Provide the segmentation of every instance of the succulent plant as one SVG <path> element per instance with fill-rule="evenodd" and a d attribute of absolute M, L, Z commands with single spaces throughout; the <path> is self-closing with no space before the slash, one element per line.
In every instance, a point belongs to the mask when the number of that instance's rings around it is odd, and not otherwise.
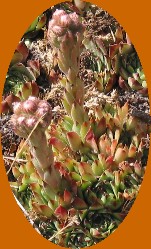
<path fill-rule="evenodd" d="M 5 84 L 8 89 L 7 90 L 10 91 L 14 92 L 16 94 L 22 86 L 24 83 L 29 82 L 37 80 L 36 79 L 39 75 L 40 74 L 39 69 L 39 62 L 37 61 L 28 61 L 28 67 L 21 63 L 14 64 L 13 66 L 9 67 L 7 75 Z M 4 89 L 4 93 L 6 92 L 6 89 Z"/>
<path fill-rule="evenodd" d="M 108 93 L 111 89 L 112 90 L 117 81 L 117 77 L 116 73 L 112 70 L 105 70 L 99 73 L 95 72 L 94 75 L 95 81 L 95 85 L 100 92 Z"/>
<path fill-rule="evenodd" d="M 46 23 L 47 18 L 45 13 L 42 14 L 36 18 L 28 28 L 25 33 L 23 37 L 27 39 L 34 38 L 45 25 Z"/>
<path fill-rule="evenodd" d="M 57 125 L 53 124 L 48 128 L 46 138 L 44 131 L 50 121 L 50 112 L 46 111 L 46 118 L 40 122 L 29 140 L 29 144 L 31 153 L 31 157 L 28 156 L 28 162 L 22 166 L 13 166 L 13 174 L 17 179 L 20 194 L 28 188 L 33 194 L 28 204 L 29 209 L 33 210 L 43 217 L 47 217 L 49 221 L 50 236 L 56 234 L 52 241 L 57 244 L 67 247 L 74 247 L 76 244 L 78 248 L 91 245 L 104 239 L 117 228 L 127 214 L 126 205 L 133 203 L 138 193 L 144 174 L 144 168 L 140 163 L 143 153 L 144 144 L 141 138 L 148 130 L 147 125 L 143 125 L 128 115 L 128 104 L 122 107 L 107 105 L 105 109 L 97 108 L 93 119 L 83 123 L 78 131 L 78 126 L 75 132 L 74 122 L 69 116 L 65 116 L 63 120 Z M 37 119 L 37 115 L 44 112 L 39 110 L 40 106 L 44 102 L 32 97 L 20 104 L 13 105 L 15 114 L 12 117 L 15 132 L 20 135 L 26 138 L 33 128 Z M 45 178 L 42 170 L 50 172 L 52 165 L 52 160 L 57 174 L 57 184 L 60 184 L 58 189 L 50 175 L 49 173 L 49 178 Z M 39 105 L 34 110 L 35 113 L 33 117 L 33 110 L 25 108 L 31 100 Z M 63 228 L 66 230 L 60 236 L 56 233 Z M 128 140 L 123 141 L 123 137 Z M 55 185 L 55 192 L 53 187 Z M 30 122 L 34 119 L 34 122 Z"/>
<path fill-rule="evenodd" d="M 31 82 L 27 82 L 23 83 L 24 84 L 19 87 L 17 92 L 15 96 L 13 93 L 9 94 L 6 98 L 5 97 L 1 104 L 1 113 L 12 113 L 13 111 L 13 103 L 28 99 L 29 96 L 33 96 L 37 97 L 39 93 L 39 88 L 36 82 L 32 81 Z"/>
<path fill-rule="evenodd" d="M 41 100 L 35 97 L 30 97 L 26 100 L 13 104 L 13 114 L 11 120 L 13 127 L 15 133 L 26 139 L 27 151 L 23 154 L 19 151 L 16 156 L 27 158 L 27 163 L 20 165 L 14 165 L 12 171 L 17 180 L 18 193 L 29 189 L 32 193 L 27 200 L 29 210 L 35 211 L 41 219 L 47 220 L 47 226 L 46 230 L 49 235 L 48 239 L 57 244 L 64 247 L 79 248 L 93 245 L 109 236 L 118 226 L 123 220 L 127 214 L 138 193 L 144 175 L 145 169 L 141 162 L 143 151 L 145 146 L 142 139 L 149 133 L 149 128 L 147 124 L 141 122 L 129 114 L 129 108 L 128 103 L 122 106 L 117 104 L 113 105 L 106 103 L 105 106 L 97 106 L 94 112 L 90 115 L 84 106 L 84 89 L 83 82 L 78 78 L 79 64 L 79 60 L 82 44 L 84 28 L 80 21 L 79 16 L 75 13 L 68 14 L 62 10 L 56 10 L 53 15 L 48 27 L 48 39 L 56 52 L 59 67 L 65 75 L 60 81 L 64 88 L 64 95 L 62 101 L 67 113 L 59 120 L 57 124 L 53 123 L 51 115 L 51 107 L 45 100 Z M 104 89 L 109 84 L 106 78 Z M 106 77 L 110 78 L 109 72 L 106 70 Z"/>
<path fill-rule="evenodd" d="M 136 51 L 127 34 L 123 31 L 121 27 L 118 27 L 114 35 L 112 31 L 112 33 L 104 36 L 99 36 L 92 39 L 85 37 L 83 43 L 87 49 L 91 50 L 95 55 L 98 62 L 98 72 L 102 74 L 102 73 L 106 75 L 106 71 L 113 71 L 112 75 L 116 74 L 119 78 L 117 81 L 122 89 L 127 90 L 136 90 L 142 94 L 146 96 L 148 92 L 147 89 L 147 85 L 144 73 L 138 56 Z M 104 80 L 101 84 L 96 83 L 97 89 L 104 89 Z M 97 71 L 95 74 L 96 81 L 98 80 Z M 113 80 L 109 80 L 114 82 L 114 75 Z M 112 88 L 114 85 L 112 83 Z"/>
<path fill-rule="evenodd" d="M 38 96 L 39 90 L 39 88 L 36 82 L 36 78 L 40 75 L 40 66 L 39 61 L 35 60 L 28 60 L 29 50 L 24 41 L 20 41 L 15 51 L 11 61 L 10 64 L 7 74 L 3 92 L 4 96 L 6 95 L 2 102 L 2 113 L 12 112 L 12 106 L 13 102 L 24 100 L 28 98 L 30 96 Z M 10 95 L 7 94 L 10 93 Z"/>
<path fill-rule="evenodd" d="M 44 182 L 51 185 L 52 190 L 56 191 L 59 187 L 59 174 L 56 170 L 53 163 L 54 159 L 52 153 L 51 146 L 47 144 L 47 140 L 46 138 L 45 131 L 50 123 L 51 121 L 51 107 L 47 102 L 43 100 L 39 100 L 35 97 L 30 97 L 25 101 L 15 103 L 13 109 L 14 113 L 11 118 L 11 122 L 13 123 L 13 128 L 15 133 L 20 136 L 26 139 L 29 138 L 29 145 L 30 145 L 33 163 L 36 168 L 38 173 Z M 43 145 L 41 148 L 41 144 Z"/>
<path fill-rule="evenodd" d="M 82 43 L 84 28 L 80 20 L 80 18 L 75 12 L 68 14 L 62 10 L 56 10 L 49 24 L 48 29 L 48 40 L 51 44 L 56 52 L 58 64 L 61 71 L 65 74 L 66 78 L 63 78 L 61 82 L 65 89 L 64 96 L 63 104 L 67 112 L 72 115 L 76 115 L 76 109 L 80 109 L 81 113 L 83 112 L 84 92 L 84 85 L 78 76 L 79 69 L 80 63 L 80 52 Z"/>
<path fill-rule="evenodd" d="M 25 62 L 29 54 L 29 50 L 25 43 L 22 41 L 20 41 L 15 51 L 11 61 L 10 65 L 13 65 L 17 63 L 21 63 Z"/>
<path fill-rule="evenodd" d="M 82 0 L 74 0 L 74 3 L 76 7 L 80 10 L 83 10 L 85 8 L 86 4 L 86 2 Z"/>

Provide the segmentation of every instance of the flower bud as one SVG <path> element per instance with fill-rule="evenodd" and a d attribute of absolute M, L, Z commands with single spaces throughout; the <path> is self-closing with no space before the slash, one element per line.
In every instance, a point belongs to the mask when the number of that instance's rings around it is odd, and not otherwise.
<path fill-rule="evenodd" d="M 22 106 L 23 110 L 24 111 L 28 113 L 34 114 L 35 110 L 36 112 L 37 107 L 35 103 L 34 102 L 34 101 L 28 99 L 27 101 L 23 102 Z"/>
<path fill-rule="evenodd" d="M 21 116 L 17 119 L 17 121 L 19 126 L 21 126 L 25 124 L 25 117 Z"/>
<path fill-rule="evenodd" d="M 57 21 L 58 21 L 58 20 L 61 16 L 66 14 L 67 13 L 63 10 L 55 9 L 57 10 L 53 13 L 52 20 Z"/>
<path fill-rule="evenodd" d="M 59 36 L 59 37 L 64 35 L 66 33 L 66 29 L 62 27 L 60 27 L 56 25 L 52 27 L 53 34 L 54 32 L 55 34 L 55 35 Z"/>
<path fill-rule="evenodd" d="M 66 27 L 68 27 L 70 24 L 72 20 L 71 21 L 70 15 L 67 15 L 66 13 L 60 16 L 60 22 L 61 26 Z"/>
<path fill-rule="evenodd" d="M 33 129 L 36 124 L 37 120 L 36 118 L 32 117 L 26 120 L 26 124 L 28 128 Z"/>
<path fill-rule="evenodd" d="M 66 33 L 71 31 L 71 32 L 75 33 L 80 31 L 83 29 L 83 25 L 80 21 L 79 17 L 75 12 L 73 13 L 68 14 L 64 11 L 63 10 L 59 10 L 57 9 L 54 13 L 51 20 L 50 21 L 48 27 L 48 39 L 50 38 L 51 41 L 52 31 L 56 36 L 60 37 L 65 35 Z"/>
<path fill-rule="evenodd" d="M 22 109 L 22 103 L 20 102 L 14 102 L 13 105 L 13 110 L 15 114 L 17 114 L 21 113 Z"/>

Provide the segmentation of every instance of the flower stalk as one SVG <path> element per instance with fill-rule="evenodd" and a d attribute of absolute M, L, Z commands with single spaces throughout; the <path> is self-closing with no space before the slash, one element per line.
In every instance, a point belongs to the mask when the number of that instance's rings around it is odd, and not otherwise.
<path fill-rule="evenodd" d="M 84 84 L 82 80 L 78 77 L 80 62 L 80 56 L 83 37 L 84 31 L 84 27 L 80 20 L 80 17 L 76 13 L 72 13 L 68 14 L 62 10 L 56 10 L 52 17 L 51 21 L 49 23 L 47 36 L 50 43 L 56 52 L 57 56 L 58 65 L 61 71 L 65 74 L 66 78 L 64 78 L 60 81 L 64 88 L 63 105 L 68 114 L 73 118 L 74 122 L 82 123 L 85 121 L 86 117 L 83 106 L 84 100 Z M 77 118 L 79 115 L 81 118 Z"/>
<path fill-rule="evenodd" d="M 48 144 L 45 132 L 51 121 L 51 106 L 47 102 L 43 100 L 39 100 L 38 98 L 34 97 L 29 97 L 26 101 L 14 103 L 13 109 L 14 113 L 11 118 L 11 121 L 13 125 L 14 132 L 18 135 L 26 139 L 29 137 L 28 141 L 31 151 L 32 161 L 36 169 L 42 180 L 52 187 L 55 192 L 59 190 L 60 182 L 60 177 L 59 172 L 55 168 L 54 163 L 54 159 L 52 149 L 50 144 Z M 33 130 L 34 126 L 36 128 Z"/>

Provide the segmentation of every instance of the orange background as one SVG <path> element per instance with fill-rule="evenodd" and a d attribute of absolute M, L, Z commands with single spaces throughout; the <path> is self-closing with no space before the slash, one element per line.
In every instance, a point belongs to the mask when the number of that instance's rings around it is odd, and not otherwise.
<path fill-rule="evenodd" d="M 5 1 L 1 2 L 0 19 L 0 32 L 1 36 L 0 41 L 0 90 L 2 91 L 8 66 L 14 51 L 22 35 L 33 20 L 36 17 L 51 6 L 62 1 L 46 0 L 41 1 L 31 0 L 20 1 L 18 0 L 14 0 L 12 1 Z M 33 246 L 38 249 L 43 248 L 60 248 L 60 247 L 49 242 L 37 233 L 28 222 L 16 204 L 16 202 L 11 192 L 5 171 L 1 154 L 0 173 L 0 243 L 4 245 L 5 248 L 13 248 L 17 249 L 32 248 Z M 147 248 L 150 243 L 151 206 L 150 202 L 151 196 L 150 191 L 151 193 L 151 152 L 149 156 L 148 164 L 143 183 L 139 194 L 128 216 L 115 232 L 101 243 L 92 247 L 97 248 L 107 249 L 111 248 L 122 249 L 132 248 L 137 249 Z M 128 0 L 124 1 L 116 0 L 113 1 L 105 0 L 100 1 L 92 0 L 90 1 L 94 3 L 106 10 L 120 22 L 129 35 L 140 57 L 147 79 L 149 91 L 151 95 L 151 86 L 149 82 L 151 78 L 150 59 L 151 55 L 150 42 L 150 28 L 151 8 L 148 0 L 141 2 L 134 0 Z"/>

